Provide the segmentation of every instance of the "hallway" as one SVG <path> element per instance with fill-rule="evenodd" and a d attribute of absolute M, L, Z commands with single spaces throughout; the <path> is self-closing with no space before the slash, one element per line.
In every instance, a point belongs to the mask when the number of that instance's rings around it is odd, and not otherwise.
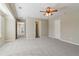
<path fill-rule="evenodd" d="M 48 37 L 42 37 L 44 38 L 30 39 L 32 40 L 28 39 L 30 40 L 25 39 L 21 38 L 23 39 L 18 39 L 15 41 L 7 43 L 0 47 L 0 55 L 4 55 L 17 56 L 35 56 L 33 55 L 38 56 L 58 56 L 56 55 L 61 56 L 66 56 L 79 55 L 79 46 L 75 46 L 75 45 L 63 42 L 56 39 L 46 38 Z"/>

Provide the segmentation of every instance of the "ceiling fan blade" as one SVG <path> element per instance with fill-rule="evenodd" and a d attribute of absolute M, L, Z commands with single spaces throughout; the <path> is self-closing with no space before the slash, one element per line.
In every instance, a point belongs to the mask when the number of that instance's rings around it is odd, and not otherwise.
<path fill-rule="evenodd" d="M 45 11 L 39 11 L 42 12 L 47 12 Z"/>
<path fill-rule="evenodd" d="M 57 12 L 59 10 L 54 10 L 51 12 Z"/>

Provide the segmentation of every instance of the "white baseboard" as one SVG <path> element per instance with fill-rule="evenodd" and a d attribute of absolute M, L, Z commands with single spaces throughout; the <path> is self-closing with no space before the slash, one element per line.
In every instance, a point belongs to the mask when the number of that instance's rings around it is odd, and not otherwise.
<path fill-rule="evenodd" d="M 74 42 L 62 39 L 57 39 L 60 40 L 64 42 L 70 43 L 71 44 L 78 45 L 79 47 L 79 44 Z"/>
<path fill-rule="evenodd" d="M 79 46 L 79 44 L 74 42 L 62 39 L 59 39 L 55 38 L 55 39 L 68 43 L 72 44 L 77 45 Z M 51 36 L 50 38 L 52 38 Z"/>

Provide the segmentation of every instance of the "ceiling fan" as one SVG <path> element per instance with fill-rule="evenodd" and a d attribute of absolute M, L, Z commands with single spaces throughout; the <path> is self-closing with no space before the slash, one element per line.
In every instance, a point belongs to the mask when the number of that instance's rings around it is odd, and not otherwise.
<path fill-rule="evenodd" d="M 48 7 L 47 7 L 45 11 L 41 11 L 39 12 L 44 12 L 45 17 L 46 16 L 53 15 L 53 12 L 57 12 L 58 10 L 54 8 Z"/>

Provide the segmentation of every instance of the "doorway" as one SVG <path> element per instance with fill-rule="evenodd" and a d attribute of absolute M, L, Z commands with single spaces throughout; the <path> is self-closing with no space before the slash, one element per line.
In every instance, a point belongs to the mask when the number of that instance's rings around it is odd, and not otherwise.
<path fill-rule="evenodd" d="M 17 19 L 16 26 L 16 39 L 20 38 L 24 38 L 25 36 L 25 22 L 23 21 L 18 21 Z"/>
<path fill-rule="evenodd" d="M 35 23 L 36 27 L 36 31 L 34 32 L 36 32 L 36 36 L 34 37 L 39 38 L 40 37 L 39 34 L 39 22 L 36 21 Z"/>

